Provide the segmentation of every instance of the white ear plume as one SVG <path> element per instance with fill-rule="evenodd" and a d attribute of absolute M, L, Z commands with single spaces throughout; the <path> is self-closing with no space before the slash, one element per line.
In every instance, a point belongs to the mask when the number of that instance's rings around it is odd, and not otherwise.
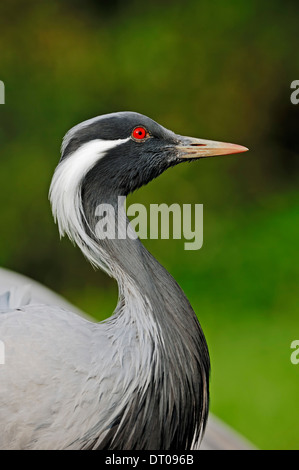
<path fill-rule="evenodd" d="M 66 234 L 73 242 L 77 244 L 92 264 L 101 268 L 108 272 L 107 265 L 99 264 L 99 247 L 87 234 L 83 224 L 85 217 L 82 206 L 81 191 L 81 187 L 85 176 L 95 165 L 98 161 L 106 155 L 107 151 L 128 141 L 130 138 L 110 141 L 97 139 L 84 144 L 74 152 L 64 159 L 57 167 L 53 177 L 50 189 L 49 196 L 55 221 L 58 225 L 61 238 Z M 92 253 L 96 254 L 93 257 Z"/>

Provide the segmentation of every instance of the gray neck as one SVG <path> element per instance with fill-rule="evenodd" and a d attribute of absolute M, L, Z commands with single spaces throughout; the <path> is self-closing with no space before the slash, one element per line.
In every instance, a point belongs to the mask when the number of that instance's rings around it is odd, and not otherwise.
<path fill-rule="evenodd" d="M 155 406 L 152 412 L 153 419 L 149 420 L 140 410 L 140 402 L 137 397 L 131 402 L 132 412 L 128 414 L 142 426 L 148 428 L 146 435 L 150 437 L 146 448 L 180 448 L 191 445 L 191 441 L 198 439 L 204 428 L 208 410 L 209 353 L 202 330 L 186 296 L 173 278 L 144 247 L 138 238 L 112 239 L 99 240 L 95 234 L 95 230 L 98 220 L 95 216 L 98 204 L 110 204 L 114 209 L 116 224 L 122 223 L 127 229 L 129 223 L 123 207 L 119 208 L 117 195 L 109 194 L 108 190 L 99 192 L 99 184 L 93 187 L 89 182 L 87 192 L 82 185 L 82 206 L 86 220 L 85 227 L 94 247 L 98 248 L 98 256 L 102 258 L 108 273 L 117 279 L 120 299 L 112 321 L 124 312 L 132 317 L 129 325 L 134 324 L 137 330 L 143 331 L 148 328 L 148 339 L 153 356 L 158 349 L 159 363 L 153 364 L 153 376 L 149 386 L 146 400 L 151 399 L 151 404 L 143 406 Z M 138 441 L 138 426 L 135 422 L 136 434 L 132 434 L 131 448 L 139 445 L 144 448 Z M 113 442 L 116 448 L 123 448 L 123 441 L 118 441 L 113 434 Z M 162 431 L 168 419 L 171 431 L 165 436 Z M 109 435 L 101 448 L 110 447 Z M 164 410 L 164 415 L 159 414 L 157 410 Z M 131 426 L 126 420 L 123 426 Z M 94 252 L 93 259 L 97 256 Z M 152 400 L 157 402 L 153 405 Z"/>

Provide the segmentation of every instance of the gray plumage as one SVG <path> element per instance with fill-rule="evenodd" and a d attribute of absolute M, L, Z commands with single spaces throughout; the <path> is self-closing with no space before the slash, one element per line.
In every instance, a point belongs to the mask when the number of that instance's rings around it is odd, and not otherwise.
<path fill-rule="evenodd" d="M 79 310 L 73 305 L 69 304 L 65 299 L 35 281 L 24 276 L 8 270 L 0 268 L 0 285 L 2 290 L 8 294 L 12 285 L 14 291 L 20 299 L 30 291 L 31 297 L 31 302 L 37 304 L 53 305 L 53 304 L 72 311 L 85 318 L 88 318 L 85 313 Z M 209 417 L 201 444 L 200 449 L 205 450 L 247 450 L 254 449 L 253 445 L 216 417 L 209 413 Z"/>
<path fill-rule="evenodd" d="M 0 339 L 5 343 L 5 364 L 1 366 L 0 409 L 0 449 L 163 449 L 167 450 L 190 449 L 200 442 L 207 420 L 209 396 L 209 354 L 202 330 L 186 296 L 172 277 L 143 246 L 138 239 L 99 240 L 96 233 L 96 207 L 101 203 L 109 203 L 115 208 L 116 224 L 121 220 L 128 226 L 125 210 L 117 207 L 117 196 L 128 194 L 157 176 L 168 168 L 188 159 L 218 154 L 224 154 L 219 143 L 178 136 L 146 117 L 136 113 L 115 113 L 87 121 L 72 129 L 64 138 L 61 160 L 54 175 L 50 191 L 52 209 L 61 235 L 67 234 L 79 247 L 92 264 L 103 269 L 117 280 L 119 289 L 119 302 L 113 315 L 104 322 L 94 323 L 66 309 L 59 307 L 32 303 L 24 291 L 12 301 L 12 293 L 4 293 L 0 299 Z M 134 138 L 134 128 L 141 126 L 148 131 L 146 138 L 140 140 Z M 232 147 L 225 147 L 227 153 L 240 152 Z"/>

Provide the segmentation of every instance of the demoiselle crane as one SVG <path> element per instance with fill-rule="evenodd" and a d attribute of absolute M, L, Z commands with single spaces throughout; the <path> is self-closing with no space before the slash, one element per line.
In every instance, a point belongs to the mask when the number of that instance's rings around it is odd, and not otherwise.
<path fill-rule="evenodd" d="M 192 159 L 243 152 L 248 149 L 242 146 L 180 136 L 168 130 L 146 116 L 131 112 L 119 112 L 96 117 L 74 127 L 66 135 L 63 141 L 60 161 L 53 177 L 50 190 L 52 209 L 61 236 L 66 235 L 79 246 L 86 258 L 95 266 L 104 270 L 118 282 L 119 302 L 113 315 L 107 321 L 95 323 L 65 308 L 33 303 L 23 289 L 4 293 L 0 298 L 0 340 L 5 346 L 5 363 L 0 366 L 0 449 L 46 449 L 185 450 L 197 447 L 203 435 L 208 415 L 209 397 L 209 353 L 203 332 L 188 300 L 182 290 L 171 276 L 144 247 L 137 237 L 100 238 L 96 230 L 96 209 L 101 204 L 110 204 L 114 209 L 114 224 L 124 223 L 129 233 L 131 229 L 124 209 L 119 207 L 118 196 L 125 196 L 158 176 L 168 168 Z"/>

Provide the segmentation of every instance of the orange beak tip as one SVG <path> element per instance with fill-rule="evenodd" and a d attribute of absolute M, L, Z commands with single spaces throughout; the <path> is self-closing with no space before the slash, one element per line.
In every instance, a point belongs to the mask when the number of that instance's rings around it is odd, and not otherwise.
<path fill-rule="evenodd" d="M 246 147 L 237 145 L 233 145 L 231 149 L 228 149 L 231 154 L 244 153 L 250 150 Z"/>

